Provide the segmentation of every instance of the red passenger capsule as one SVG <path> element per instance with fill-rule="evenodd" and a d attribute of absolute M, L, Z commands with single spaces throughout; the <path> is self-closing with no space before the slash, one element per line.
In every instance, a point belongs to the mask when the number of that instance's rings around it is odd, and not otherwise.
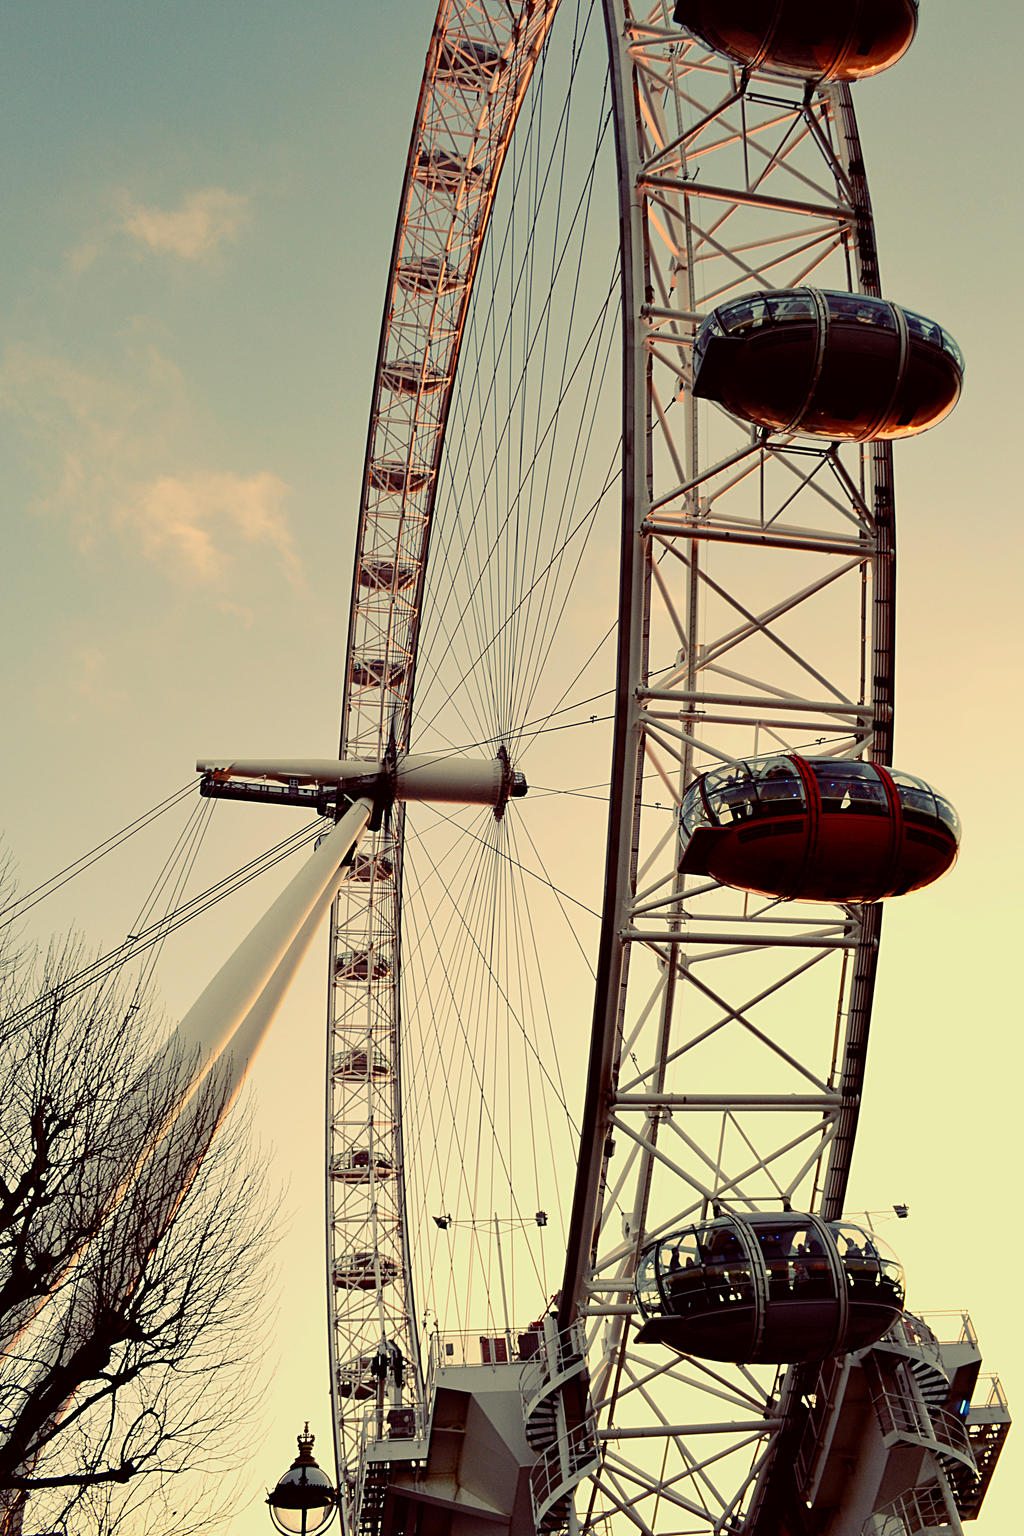
<path fill-rule="evenodd" d="M 389 662 L 383 657 L 362 657 L 353 659 L 351 675 L 352 683 L 358 687 L 382 688 L 386 686 L 392 688 L 401 688 L 405 681 L 409 670 L 407 662 Z"/>
<path fill-rule="evenodd" d="M 391 1179 L 396 1171 L 392 1162 L 386 1157 L 379 1155 L 372 1157 L 367 1149 L 355 1149 L 338 1155 L 330 1162 L 330 1177 L 344 1183 L 366 1183 Z"/>
<path fill-rule="evenodd" d="M 364 1079 L 368 1077 L 387 1077 L 390 1072 L 390 1066 L 387 1058 L 379 1048 L 375 1047 L 370 1052 L 365 1048 L 354 1048 L 344 1053 L 336 1060 L 333 1070 L 333 1074 L 336 1080 Z"/>
<path fill-rule="evenodd" d="M 429 395 L 438 392 L 447 382 L 446 376 L 417 361 L 396 360 L 383 363 L 381 371 L 381 382 L 385 388 L 397 394 L 410 395 Z"/>
<path fill-rule="evenodd" d="M 438 75 L 462 88 L 480 91 L 486 90 L 503 63 L 501 53 L 486 44 L 465 38 L 442 42 L 438 57 Z"/>
<path fill-rule="evenodd" d="M 739 762 L 704 774 L 686 789 L 681 806 L 681 872 L 708 875 L 728 886 L 783 899 L 852 903 L 870 902 L 916 890 L 939 878 L 956 862 L 961 824 L 953 806 L 918 778 L 874 764 L 830 758 L 804 758 L 792 754 Z"/>
<path fill-rule="evenodd" d="M 364 1401 L 376 1395 L 377 1383 L 372 1372 L 376 1356 L 364 1355 L 340 1368 L 338 1374 L 338 1396 L 358 1401 Z"/>
<path fill-rule="evenodd" d="M 694 343 L 694 395 L 716 401 L 733 415 L 767 429 L 856 441 L 902 438 L 915 435 L 940 422 L 953 408 L 962 389 L 963 359 L 955 340 L 938 324 L 890 302 L 865 295 L 801 288 L 759 291 L 716 308 L 701 324 Z"/>
<path fill-rule="evenodd" d="M 371 590 L 386 592 L 404 590 L 413 585 L 417 575 L 417 567 L 411 563 L 402 563 L 395 560 L 367 556 L 360 562 L 358 577 L 360 585 Z"/>
<path fill-rule="evenodd" d="M 410 259 L 399 266 L 396 273 L 397 285 L 407 292 L 424 295 L 447 294 L 464 285 L 464 280 L 448 266 L 444 258 L 430 256 Z"/>
<path fill-rule="evenodd" d="M 376 1290 L 378 1273 L 382 1285 L 391 1283 L 398 1275 L 398 1265 L 394 1260 L 384 1257 L 377 1258 L 376 1264 L 373 1252 L 366 1250 L 358 1250 L 343 1256 L 332 1274 L 336 1288 L 350 1290 Z"/>
<path fill-rule="evenodd" d="M 403 461 L 377 461 L 370 465 L 369 480 L 372 487 L 389 494 L 416 494 L 429 483 L 432 471 L 421 466 L 410 465 Z"/>
<path fill-rule="evenodd" d="M 381 953 L 366 950 L 340 951 L 335 960 L 334 974 L 337 981 L 346 982 L 371 982 L 388 977 L 391 973 L 390 960 Z"/>
<path fill-rule="evenodd" d="M 880 72 L 897 61 L 912 43 L 917 27 L 917 0 L 677 0 L 673 18 L 712 50 L 725 54 L 746 69 L 763 69 L 809 82 L 852 81 Z"/>
<path fill-rule="evenodd" d="M 811 1214 L 735 1214 L 676 1232 L 643 1251 L 636 1271 L 635 1292 L 644 1321 L 637 1335 L 639 1342 L 658 1342 L 699 1357 L 737 1363 L 793 1363 L 818 1360 L 865 1347 L 881 1338 L 903 1313 L 904 1279 L 902 1268 L 876 1236 L 846 1222 L 825 1223 Z"/>

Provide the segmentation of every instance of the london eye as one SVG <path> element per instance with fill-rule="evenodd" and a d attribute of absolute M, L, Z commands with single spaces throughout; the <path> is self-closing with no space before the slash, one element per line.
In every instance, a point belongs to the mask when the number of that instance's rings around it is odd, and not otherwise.
<path fill-rule="evenodd" d="M 663 1536 L 886 1536 L 958 1530 L 979 1512 L 1010 1421 L 1003 1398 L 985 1398 L 973 1334 L 950 1338 L 913 1311 L 916 1279 L 848 1195 L 861 1115 L 885 902 L 911 902 L 957 860 L 960 819 L 946 792 L 942 742 L 908 760 L 896 732 L 896 556 L 900 514 L 892 444 L 941 426 L 971 382 L 945 317 L 886 287 L 854 103 L 859 79 L 898 69 L 917 32 L 917 0 L 763 7 L 684 0 L 643 9 L 611 0 L 442 0 L 427 49 L 391 250 L 361 483 L 336 759 L 203 760 L 203 793 L 319 812 L 321 887 L 294 919 L 303 942 L 332 899 L 326 1038 L 326 1222 L 329 1370 L 342 1523 L 350 1536 L 611 1529 Z"/>
<path fill-rule="evenodd" d="M 564 808 L 548 819 L 536 890 L 519 848 L 543 837 L 530 800 L 476 818 L 397 807 L 355 859 L 335 908 L 329 993 L 328 1262 L 336 1436 L 350 1528 L 369 1533 L 432 1520 L 499 1520 L 508 1528 L 763 1531 L 952 1529 L 984 1480 L 946 1380 L 908 1410 L 899 1373 L 923 1375 L 924 1323 L 904 1321 L 903 1272 L 874 1232 L 842 1222 L 864 1074 L 884 899 L 930 882 L 956 859 L 957 813 L 914 763 L 893 768 L 896 514 L 891 442 L 937 424 L 959 397 L 964 359 L 941 322 L 885 295 L 850 85 L 898 62 L 916 31 L 916 5 L 775 9 L 770 23 L 728 6 L 592 7 L 442 4 L 427 54 L 392 254 L 367 445 L 345 677 L 341 757 L 378 760 L 487 747 L 542 796 L 607 800 L 607 859 L 599 904 L 600 814 Z M 872 1484 L 838 1476 L 830 1440 L 864 1377 L 882 1441 L 928 1448 L 912 1480 L 894 1449 Z M 579 992 L 595 993 L 586 1093 L 578 1108 L 566 1078 L 580 1075 Z M 503 1447 L 487 1466 L 479 1412 Z"/>

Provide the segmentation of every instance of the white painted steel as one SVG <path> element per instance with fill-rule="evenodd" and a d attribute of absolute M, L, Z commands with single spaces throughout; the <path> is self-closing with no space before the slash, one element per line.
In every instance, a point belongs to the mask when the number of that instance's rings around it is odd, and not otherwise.
<path fill-rule="evenodd" d="M 173 1032 L 164 1050 L 168 1060 L 194 1064 L 186 1084 L 189 1094 L 221 1058 L 230 1055 L 232 1079 L 240 1081 L 315 933 L 335 898 L 345 862 L 372 817 L 372 801 L 362 798 L 354 802 L 208 984 Z M 259 1019 L 255 1036 L 245 1029 L 251 1017 Z M 274 1010 L 265 1006 L 265 994 L 273 995 Z"/>
<path fill-rule="evenodd" d="M 628 496 L 623 518 L 647 575 L 645 604 L 625 603 L 619 622 L 647 652 L 621 679 L 619 805 L 613 803 L 601 965 L 581 1161 L 561 1316 L 591 1318 L 591 1370 L 602 1425 L 653 1441 L 656 1451 L 606 1461 L 586 1512 L 654 1530 L 666 1504 L 697 1530 L 776 1529 L 785 1440 L 800 1374 L 676 1361 L 633 1343 L 631 1305 L 597 1300 L 630 1278 L 644 1244 L 725 1202 L 746 1209 L 781 1200 L 831 1217 L 840 1213 L 857 1115 L 880 923 L 878 909 L 827 912 L 790 905 L 780 928 L 775 903 L 736 896 L 673 874 L 673 849 L 652 839 L 638 786 L 651 771 L 674 797 L 704 767 L 813 739 L 816 751 L 888 761 L 891 740 L 893 559 L 890 450 L 881 444 L 855 454 L 748 430 L 690 396 L 687 349 L 700 314 L 748 288 L 795 286 L 820 265 L 823 285 L 877 291 L 873 235 L 848 90 L 829 87 L 806 99 L 774 80 L 744 82 L 722 62 L 618 0 L 606 5 L 617 113 L 621 219 L 631 235 L 624 277 L 626 348 L 645 359 L 625 388 Z M 691 1451 L 671 1417 L 705 1398 L 715 1449 Z M 773 1116 L 749 1089 L 759 1077 L 763 1087 L 819 1092 Z M 723 1400 L 757 1406 L 763 1423 L 731 1433 L 714 1408 Z M 686 1086 L 725 1087 L 717 1120 Z M 635 1094 L 647 1097 L 645 1131 L 622 1113 Z M 833 972 L 827 989 L 806 985 L 826 965 Z M 635 807 L 628 835 L 620 826 L 624 806 Z"/>
<path fill-rule="evenodd" d="M 456 368 L 477 266 L 511 132 L 555 14 L 555 0 L 441 0 L 431 38 L 414 123 L 388 280 L 364 467 L 342 704 L 340 757 L 383 761 L 389 746 L 402 756 L 410 747 L 412 696 L 428 547 Z M 420 1322 L 413 1293 L 402 1125 L 402 1040 L 400 1006 L 400 916 L 405 812 L 399 804 L 388 826 L 373 840 L 368 880 L 351 883 L 334 906 L 328 991 L 327 1094 L 327 1224 L 329 1333 L 335 1438 L 346 1522 L 354 1518 L 360 1495 L 351 1477 L 360 1460 L 361 1413 L 345 1392 L 348 1383 L 362 1380 L 385 1339 L 406 1361 L 404 1387 L 390 1382 L 390 1402 L 408 1404 L 422 1420 L 424 1383 L 420 1349 Z M 396 1172 L 388 1181 L 342 1183 L 330 1177 L 331 1164 L 367 1146 L 370 1138 Z M 348 1252 L 374 1253 L 375 1291 L 338 1290 L 332 1278 Z M 494 57 L 495 67 L 456 76 L 445 64 L 465 43 Z M 364 986 L 350 978 L 339 960 L 356 952 L 371 955 Z M 361 1058 L 369 1064 L 361 1079 L 345 1065 Z"/>
<path fill-rule="evenodd" d="M 395 799 L 402 801 L 417 800 L 444 803 L 476 803 L 495 806 L 500 804 L 506 781 L 506 770 L 501 760 L 479 761 L 439 755 L 407 754 L 400 758 L 389 772 Z M 236 778 L 331 787 L 373 777 L 384 771 L 381 763 L 368 760 L 314 759 L 249 759 L 236 761 L 204 760 L 197 762 L 197 771 L 210 773 L 221 779 Z"/>
<path fill-rule="evenodd" d="M 698 319 L 727 296 L 814 279 L 824 287 L 880 292 L 871 214 L 849 89 L 830 85 L 809 94 L 767 75 L 746 79 L 672 25 L 668 6 L 642 10 L 606 0 L 617 149 L 623 302 L 623 501 L 617 706 L 594 1032 L 560 1313 L 585 1325 L 603 1464 L 576 1499 L 581 1527 L 767 1532 L 801 1374 L 707 1364 L 636 1346 L 627 1295 L 643 1245 L 731 1200 L 742 1210 L 782 1200 L 831 1220 L 841 1212 L 860 1103 L 881 910 L 779 906 L 676 874 L 676 837 L 665 816 L 693 775 L 712 765 L 772 750 L 890 760 L 892 746 L 894 553 L 891 449 L 887 443 L 839 448 L 786 435 L 760 436 L 692 396 L 689 351 Z M 399 218 L 371 419 L 346 678 L 342 755 L 380 759 L 389 739 L 408 750 L 426 554 L 458 349 L 495 178 L 555 6 L 443 3 L 430 47 Z M 331 1252 L 358 1245 L 392 1264 L 394 1279 L 371 1294 L 332 1296 L 332 1367 L 335 1383 L 386 1335 L 417 1360 L 402 1143 L 399 922 L 404 811 L 376 847 L 390 871 L 337 908 L 332 977 L 340 954 L 387 955 L 385 971 L 370 960 L 354 1003 L 331 985 L 331 1067 L 363 1040 L 367 1063 L 383 1041 L 388 1068 L 329 1101 L 332 1152 L 351 1150 L 374 1128 L 402 1176 L 366 1190 L 328 1190 Z M 441 39 L 486 30 L 513 65 L 501 88 L 513 103 L 481 151 L 481 125 L 494 114 L 478 90 L 452 92 L 438 76 Z M 391 348 L 400 345 L 425 387 L 389 391 Z M 346 1402 L 335 1400 L 342 1463 L 356 1464 Z M 443 123 L 458 164 L 432 159 Z M 414 1381 L 402 1398 L 421 1412 Z"/>
<path fill-rule="evenodd" d="M 150 1064 L 150 1071 L 166 1085 L 166 1116 L 155 1124 L 152 1103 L 125 1100 L 122 1113 L 128 1127 L 134 1117 L 138 1125 L 137 1161 L 127 1173 L 120 1168 L 97 1196 L 114 1222 L 125 1192 L 138 1177 L 159 1143 L 176 1137 L 185 1151 L 181 1161 L 181 1187 L 167 1191 L 167 1221 L 190 1183 L 214 1133 L 240 1092 L 252 1061 L 261 1046 L 284 997 L 334 901 L 344 864 L 367 826 L 373 803 L 361 798 L 354 803 L 207 984 Z M 1 1344 L 9 1346 L 44 1303 L 36 1299 Z M 54 1282 L 54 1295 L 82 1254 L 78 1251 Z M 153 1216 L 154 1234 L 163 1230 L 164 1214 L 159 1209 Z M 72 1333 L 80 1324 L 74 1313 L 68 1319 Z M 200 1089 L 213 1083 L 211 1094 L 202 1095 Z M 131 1276 L 124 1282 L 129 1291 L 136 1281 Z"/>

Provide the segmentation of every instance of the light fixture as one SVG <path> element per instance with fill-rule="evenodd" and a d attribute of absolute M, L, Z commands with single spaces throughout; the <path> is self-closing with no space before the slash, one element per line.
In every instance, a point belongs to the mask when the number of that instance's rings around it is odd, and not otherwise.
<path fill-rule="evenodd" d="M 298 1436 L 298 1456 L 267 1498 L 271 1519 L 276 1529 L 285 1536 L 312 1536 L 326 1529 L 333 1516 L 337 1500 L 336 1490 L 328 1477 L 319 1467 L 311 1453 L 315 1438 L 309 1431 L 308 1421 L 303 1433 Z"/>

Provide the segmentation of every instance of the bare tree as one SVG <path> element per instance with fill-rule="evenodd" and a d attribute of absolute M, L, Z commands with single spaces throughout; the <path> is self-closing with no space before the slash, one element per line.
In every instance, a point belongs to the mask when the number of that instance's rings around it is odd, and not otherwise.
<path fill-rule="evenodd" d="M 56 1530 L 77 1504 L 90 1529 L 111 1530 L 139 1511 L 141 1499 L 162 1498 L 176 1473 L 224 1471 L 236 1451 L 231 1432 L 241 1427 L 241 1383 L 262 1343 L 259 1322 L 269 1246 L 265 1208 L 247 1150 L 245 1121 L 230 1121 L 215 1138 L 229 1098 L 220 1072 L 210 1074 L 179 1115 L 181 1072 L 154 1048 L 161 1028 L 146 1000 L 130 983 L 111 981 L 78 993 L 71 982 L 83 959 L 74 943 L 52 948 L 41 967 L 0 938 L 0 1534 L 20 1532 L 29 1498 L 32 1530 Z M 175 1521 L 169 1508 L 157 1522 L 162 1531 L 195 1527 L 197 1498 L 192 1492 L 189 1517 Z"/>

